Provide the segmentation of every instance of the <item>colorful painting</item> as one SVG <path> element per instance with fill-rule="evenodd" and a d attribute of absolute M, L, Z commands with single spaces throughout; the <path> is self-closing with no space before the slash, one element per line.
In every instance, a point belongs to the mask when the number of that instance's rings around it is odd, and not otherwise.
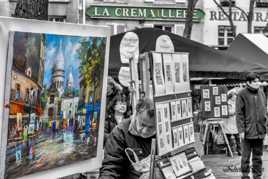
<path fill-rule="evenodd" d="M 10 37 L 9 47 L 11 54 L 8 58 L 12 63 L 10 78 L 6 85 L 10 87 L 9 105 L 8 130 L 8 140 L 6 150 L 6 178 L 14 178 L 40 171 L 95 157 L 97 155 L 98 129 L 99 124 L 102 93 L 102 88 L 106 42 L 106 37 L 87 37 L 19 32 L 10 32 Z"/>

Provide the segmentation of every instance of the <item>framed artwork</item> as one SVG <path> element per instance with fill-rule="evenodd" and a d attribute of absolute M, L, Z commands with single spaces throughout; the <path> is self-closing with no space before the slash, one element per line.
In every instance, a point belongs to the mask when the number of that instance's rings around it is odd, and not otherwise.
<path fill-rule="evenodd" d="M 163 174 L 166 179 L 176 179 L 176 176 L 173 170 L 172 166 L 167 166 L 169 167 L 162 168 L 161 170 Z"/>
<path fill-rule="evenodd" d="M 182 111 L 181 104 L 181 100 L 180 99 L 176 101 L 177 111 L 177 120 L 183 119 L 182 118 Z"/>
<path fill-rule="evenodd" d="M 175 126 L 173 129 L 172 127 L 173 141 L 173 147 L 176 148 L 179 146 L 178 134 L 178 130 Z"/>
<path fill-rule="evenodd" d="M 176 101 L 172 101 L 171 103 L 170 101 L 171 113 L 171 119 L 172 121 L 176 121 L 177 119 L 177 110 Z"/>
<path fill-rule="evenodd" d="M 221 108 L 219 107 L 214 107 L 214 117 L 220 117 L 221 115 Z"/>
<path fill-rule="evenodd" d="M 216 85 L 215 87 L 212 87 L 212 94 L 216 96 L 219 95 L 219 89 Z"/>
<path fill-rule="evenodd" d="M 189 129 L 188 124 L 184 124 L 186 125 L 183 125 L 183 129 L 184 139 L 185 145 L 188 144 L 189 144 Z"/>
<path fill-rule="evenodd" d="M 188 116 L 188 112 L 187 99 L 182 99 L 181 102 L 182 114 L 182 118 L 186 118 Z"/>
<path fill-rule="evenodd" d="M 223 102 L 227 102 L 227 95 L 228 94 L 225 93 L 221 94 L 222 103 Z"/>
<path fill-rule="evenodd" d="M 190 91 L 189 74 L 189 60 L 188 53 L 184 53 L 180 52 L 172 55 L 174 67 L 175 75 L 175 82 L 174 80 L 175 87 L 175 91 L 176 93 Z"/>
<path fill-rule="evenodd" d="M 194 129 L 193 123 L 189 123 L 188 128 L 189 126 L 189 143 L 191 143 L 195 142 Z"/>
<path fill-rule="evenodd" d="M 215 105 L 220 105 L 221 103 L 221 96 L 215 96 Z"/>
<path fill-rule="evenodd" d="M 193 116 L 192 109 L 192 98 L 187 98 L 187 106 L 188 110 L 186 111 L 188 111 L 188 115 L 186 116 L 191 117 Z"/>
<path fill-rule="evenodd" d="M 177 155 L 170 157 L 169 159 L 171 163 L 172 168 L 177 178 L 178 177 L 179 177 L 188 173 L 191 172 L 191 169 L 189 165 L 188 161 L 186 157 L 186 155 L 183 151 L 183 153 L 181 153 Z"/>
<path fill-rule="evenodd" d="M 202 91 L 203 99 L 209 99 L 210 97 L 210 90 L 208 89 L 203 89 Z"/>
<path fill-rule="evenodd" d="M 153 75 L 154 85 L 155 95 L 157 96 L 164 95 L 165 93 L 165 83 L 163 73 L 163 69 L 162 58 L 160 53 L 153 53 Z"/>
<path fill-rule="evenodd" d="M 165 81 L 166 90 L 166 94 L 170 94 L 174 93 L 174 79 L 173 62 L 171 54 L 163 54 L 164 67 Z"/>
<path fill-rule="evenodd" d="M 223 105 L 221 106 L 222 110 L 222 114 L 223 116 L 227 116 L 228 114 L 228 106 L 227 105 Z"/>
<path fill-rule="evenodd" d="M 207 112 L 211 111 L 211 101 L 204 101 L 204 110 Z"/>
<path fill-rule="evenodd" d="M 179 126 L 178 129 L 178 139 L 179 145 L 180 147 L 185 145 L 183 134 L 183 126 Z"/>
<path fill-rule="evenodd" d="M 5 89 L 5 98 L 10 107 L 4 111 L 3 127 L 0 132 L 5 140 L 1 142 L 5 151 L 2 153 L 4 164 L 0 170 L 1 178 L 14 178 L 26 176 L 30 179 L 32 174 L 38 178 L 54 176 L 53 179 L 80 171 L 93 168 L 101 165 L 101 155 L 99 151 L 102 147 L 103 137 L 99 129 L 103 128 L 105 104 L 106 76 L 108 69 L 108 46 L 110 31 L 108 27 L 84 26 L 46 22 L 41 22 L 28 20 L 8 18 L 0 19 L 0 29 L 6 27 L 8 39 L 6 45 L 8 50 L 6 56 L 7 60 L 0 60 L 6 62 Z M 48 170 L 59 166 L 57 172 Z M 82 163 L 87 163 L 87 169 L 81 166 Z M 73 164 L 71 169 L 67 166 L 61 168 L 61 166 Z M 37 172 L 44 171 L 40 177 Z M 3 37 L 1 33 L 0 38 L 3 44 Z M 89 88 L 93 90 L 89 92 Z"/>

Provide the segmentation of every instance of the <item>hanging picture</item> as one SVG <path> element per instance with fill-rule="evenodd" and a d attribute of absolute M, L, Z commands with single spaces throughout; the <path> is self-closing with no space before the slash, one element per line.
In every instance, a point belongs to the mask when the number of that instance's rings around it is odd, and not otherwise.
<path fill-rule="evenodd" d="M 222 110 L 222 114 L 223 116 L 227 116 L 228 114 L 228 109 L 227 105 L 223 105 L 221 106 Z"/>
<path fill-rule="evenodd" d="M 181 148 L 184 144 L 185 145 L 183 134 L 183 128 L 184 127 L 180 126 L 178 128 L 178 139 L 179 145 Z"/>
<path fill-rule="evenodd" d="M 32 31 L 46 29 L 50 28 L 54 32 L 35 32 L 9 31 L 6 83 L 5 84 L 7 102 L 10 106 L 4 121 L 8 121 L 7 126 L 8 131 L 7 136 L 7 145 L 3 146 L 6 152 L 5 159 L 5 178 L 17 178 L 37 172 L 50 169 L 87 160 L 90 161 L 97 159 L 99 143 L 99 129 L 102 102 L 103 87 L 103 83 L 105 71 L 104 67 L 105 61 L 107 40 L 106 27 L 95 35 L 92 34 L 87 26 L 83 28 L 65 24 L 52 24 L 48 22 L 38 22 L 39 26 L 37 28 L 35 22 L 21 20 L 21 22 L 12 24 L 12 28 L 28 29 Z M 73 28 L 72 34 L 63 33 L 63 30 L 58 34 L 55 29 L 67 29 Z M 86 120 L 84 125 L 79 125 L 78 119 Z M 100 163 L 95 160 L 95 165 L 99 167 Z M 94 31 L 101 29 L 98 27 L 94 27 Z M 93 121 L 93 112 L 96 112 L 96 114 Z M 72 35 L 75 30 L 77 35 Z M 64 140 L 66 135 L 69 140 Z M 12 19 L 9 20 L 11 25 Z M 2 27 L 2 19 L 0 25 Z M 87 31 L 86 35 L 83 33 Z"/>
<path fill-rule="evenodd" d="M 188 124 L 184 124 L 186 125 L 183 125 L 183 129 L 184 139 L 185 145 L 188 144 L 189 144 L 189 131 Z"/>
<path fill-rule="evenodd" d="M 221 115 L 220 107 L 214 107 L 214 117 L 220 117 Z"/>
<path fill-rule="evenodd" d="M 215 105 L 220 105 L 221 103 L 221 96 L 215 96 Z"/>
<path fill-rule="evenodd" d="M 177 100 L 176 102 L 177 110 L 177 120 L 180 120 L 182 117 L 182 111 L 181 104 L 181 100 Z"/>
<path fill-rule="evenodd" d="M 157 96 L 164 95 L 165 93 L 165 85 L 163 73 L 162 58 L 160 53 L 153 53 L 153 75 L 154 85 L 155 95 Z"/>
<path fill-rule="evenodd" d="M 173 73 L 174 75 L 173 67 L 173 63 L 171 54 L 163 54 L 164 69 L 165 79 L 166 94 L 170 94 L 174 93 L 174 84 Z"/>
<path fill-rule="evenodd" d="M 187 106 L 188 110 L 186 111 L 188 111 L 188 115 L 186 116 L 191 117 L 193 116 L 192 109 L 192 98 L 187 98 Z"/>
<path fill-rule="evenodd" d="M 171 119 L 172 121 L 176 121 L 177 119 L 177 110 L 176 101 L 172 101 L 171 103 L 170 101 L 171 113 Z"/>
<path fill-rule="evenodd" d="M 175 76 L 175 92 L 177 93 L 181 92 L 185 92 L 190 91 L 189 73 L 189 60 L 188 53 L 184 53 L 180 52 L 181 53 L 176 53 L 172 55 L 173 62 L 174 66 Z"/>
<path fill-rule="evenodd" d="M 227 95 L 228 94 L 225 93 L 221 94 L 222 103 L 223 102 L 227 102 Z"/>
<path fill-rule="evenodd" d="M 208 111 L 206 112 L 211 111 L 211 101 L 206 101 L 204 102 L 205 108 L 204 106 L 205 111 Z"/>
<path fill-rule="evenodd" d="M 182 118 L 186 118 L 188 114 L 188 110 L 187 101 L 186 99 L 182 99 L 181 101 L 182 113 Z"/>
<path fill-rule="evenodd" d="M 208 89 L 203 89 L 202 92 L 204 100 L 205 99 L 209 99 L 210 97 L 210 90 Z"/>
<path fill-rule="evenodd" d="M 216 96 L 219 95 L 219 89 L 216 85 L 215 87 L 212 87 L 212 94 Z"/>
<path fill-rule="evenodd" d="M 179 146 L 178 132 L 178 128 L 174 127 L 173 129 L 172 127 L 173 141 L 173 147 L 176 148 Z"/>
<path fill-rule="evenodd" d="M 189 143 L 191 143 L 195 142 L 194 129 L 193 123 L 189 123 L 188 128 L 189 126 Z"/>

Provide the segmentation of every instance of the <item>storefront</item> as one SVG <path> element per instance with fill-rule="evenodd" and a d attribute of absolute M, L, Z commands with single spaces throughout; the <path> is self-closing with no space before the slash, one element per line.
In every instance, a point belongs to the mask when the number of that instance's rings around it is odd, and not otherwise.
<path fill-rule="evenodd" d="M 142 3 L 135 2 L 123 3 L 107 3 L 103 5 L 103 3 L 96 3 L 96 1 L 92 3 L 88 2 L 86 6 L 86 24 L 103 25 L 107 25 L 112 26 L 113 34 L 116 34 L 130 30 L 143 27 L 153 27 L 168 31 L 174 33 L 178 35 L 182 35 L 183 33 L 186 17 L 186 3 L 157 3 L 152 1 L 149 3 L 144 2 Z M 202 38 L 203 24 L 203 20 L 205 15 L 202 9 L 196 8 L 194 12 L 194 21 L 193 28 L 192 39 L 202 42 Z"/>
<path fill-rule="evenodd" d="M 204 19 L 204 29 L 203 33 L 204 35 L 204 39 L 203 43 L 209 46 L 215 47 L 218 49 L 224 50 L 228 48 L 229 44 L 232 42 L 235 37 L 232 33 L 230 23 L 227 18 L 222 11 L 213 1 L 204 1 L 204 11 L 206 15 Z M 268 5 L 267 1 L 263 2 L 259 1 L 254 4 L 254 10 L 252 28 L 252 33 L 262 33 L 263 30 L 268 22 L 268 10 L 267 12 Z M 247 17 L 242 11 L 237 8 L 233 7 L 232 19 L 234 23 L 235 29 L 235 35 L 238 35 L 240 33 L 247 33 Z M 240 8 L 247 13 L 249 9 L 249 0 L 245 1 L 241 1 L 233 0 L 234 5 Z M 221 5 L 228 13 L 228 4 L 222 3 Z"/>

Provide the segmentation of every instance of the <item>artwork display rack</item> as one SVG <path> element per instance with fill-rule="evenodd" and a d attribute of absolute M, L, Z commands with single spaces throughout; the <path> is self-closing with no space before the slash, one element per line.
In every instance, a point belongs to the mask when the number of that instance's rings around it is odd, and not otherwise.
<path fill-rule="evenodd" d="M 139 71 L 140 86 L 139 91 L 145 94 L 145 97 L 154 98 L 157 136 L 157 153 L 156 162 L 165 178 L 178 178 L 182 179 L 190 176 L 194 176 L 198 175 L 198 178 L 205 178 L 205 171 L 206 169 L 202 161 L 198 155 L 194 147 L 194 128 L 192 119 L 193 115 L 192 110 L 192 100 L 190 88 L 188 53 L 182 52 L 173 53 L 155 52 L 146 52 L 140 56 L 138 67 Z"/>

